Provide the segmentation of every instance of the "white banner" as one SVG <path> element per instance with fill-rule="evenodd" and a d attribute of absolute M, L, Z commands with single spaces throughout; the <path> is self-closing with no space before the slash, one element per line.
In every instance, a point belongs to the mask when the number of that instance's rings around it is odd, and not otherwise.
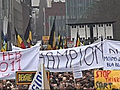
<path fill-rule="evenodd" d="M 0 79 L 15 79 L 15 72 L 18 71 L 36 71 L 37 69 L 38 64 L 37 66 L 38 62 L 39 64 L 39 46 L 34 46 L 31 48 L 25 49 L 14 51 L 4 52 L 0 52 Z"/>
<path fill-rule="evenodd" d="M 120 54 L 104 54 L 104 70 L 120 70 Z"/>
<path fill-rule="evenodd" d="M 109 40 L 105 40 L 104 42 L 103 40 L 103 50 L 104 54 L 120 54 L 120 41 Z"/>
<path fill-rule="evenodd" d="M 96 68 L 100 68 L 104 66 L 103 63 L 104 54 L 120 54 L 120 41 L 106 40 L 102 41 L 104 42 L 100 42 L 89 45 L 77 47 L 65 49 L 55 50 L 44 51 L 40 51 L 40 60 L 44 60 L 43 61 L 45 65 L 46 69 L 50 70 L 52 72 L 65 72 L 72 71 L 71 68 L 72 65 L 74 64 L 78 64 L 80 65 L 80 69 L 83 70 L 93 69 Z"/>
<path fill-rule="evenodd" d="M 44 51 L 40 51 L 40 60 L 44 60 L 43 61 L 47 70 L 50 70 L 52 72 L 65 72 L 72 71 L 71 68 L 71 67 L 73 64 L 77 64 L 79 65 L 81 70 L 85 70 L 90 69 L 103 67 L 103 45 L 100 41 L 99 43 L 97 43 L 85 46 L 70 48 L 66 49 L 54 50 Z"/>

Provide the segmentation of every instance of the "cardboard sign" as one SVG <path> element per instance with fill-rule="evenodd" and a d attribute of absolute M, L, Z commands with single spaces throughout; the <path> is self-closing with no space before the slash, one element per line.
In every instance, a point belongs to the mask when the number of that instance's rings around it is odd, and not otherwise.
<path fill-rule="evenodd" d="M 97 90 L 109 90 L 116 89 L 120 89 L 120 70 L 95 70 L 94 73 L 94 85 L 96 89 Z"/>
<path fill-rule="evenodd" d="M 16 72 L 16 81 L 17 85 L 23 85 L 21 84 L 25 85 L 28 84 L 26 85 L 31 84 L 32 81 L 34 77 L 34 76 L 36 73 L 36 71 L 20 71 Z M 49 83 L 49 78 L 50 72 L 48 71 L 46 71 L 48 81 Z"/>
<path fill-rule="evenodd" d="M 36 71 L 18 71 L 20 72 L 16 72 L 16 81 L 17 85 L 24 84 L 31 84 L 31 83 L 33 79 L 35 74 L 36 74 Z"/>

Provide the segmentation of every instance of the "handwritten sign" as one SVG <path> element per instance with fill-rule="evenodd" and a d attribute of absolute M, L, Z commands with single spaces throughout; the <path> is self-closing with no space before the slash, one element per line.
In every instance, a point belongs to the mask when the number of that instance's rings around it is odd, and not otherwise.
<path fill-rule="evenodd" d="M 120 70 L 120 54 L 104 54 L 104 70 Z"/>
<path fill-rule="evenodd" d="M 113 88 L 116 89 L 120 89 L 120 71 L 118 70 L 95 70 L 94 73 L 94 85 L 97 90 L 112 90 Z"/>
<path fill-rule="evenodd" d="M 78 64 L 74 64 L 73 66 L 72 64 L 73 74 L 73 75 L 75 79 L 80 78 L 82 78 L 83 74 L 82 76 L 82 72 L 79 65 Z"/>
<path fill-rule="evenodd" d="M 18 71 L 32 71 L 30 70 L 35 71 L 37 70 L 37 66 L 39 62 L 39 46 L 33 46 L 32 48 L 24 49 L 23 51 L 23 49 L 15 51 L 4 52 L 0 52 L 0 79 L 15 79 L 15 72 Z"/>

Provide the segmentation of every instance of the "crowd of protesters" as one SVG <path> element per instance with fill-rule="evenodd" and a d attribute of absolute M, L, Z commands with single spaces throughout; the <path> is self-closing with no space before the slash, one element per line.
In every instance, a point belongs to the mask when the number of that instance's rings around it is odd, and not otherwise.
<path fill-rule="evenodd" d="M 50 84 L 51 90 L 69 90 L 67 89 L 74 90 L 94 90 L 95 89 L 94 86 L 94 73 L 93 75 L 94 70 L 87 70 L 83 72 L 83 77 L 78 79 L 74 79 L 73 74 L 72 72 L 58 73 L 51 73 L 50 78 Z"/>
<path fill-rule="evenodd" d="M 49 81 L 51 90 L 94 90 L 94 73 L 93 75 L 94 70 L 87 70 L 82 72 L 83 76 L 83 77 L 78 79 L 74 79 L 73 74 L 72 72 L 66 72 L 62 73 L 54 72 L 55 73 L 51 72 L 49 76 Z M 24 89 L 24 90 L 26 89 L 27 90 L 29 86 L 30 85 L 16 85 L 16 84 L 15 80 L 0 80 L 0 90 L 20 90 Z"/>

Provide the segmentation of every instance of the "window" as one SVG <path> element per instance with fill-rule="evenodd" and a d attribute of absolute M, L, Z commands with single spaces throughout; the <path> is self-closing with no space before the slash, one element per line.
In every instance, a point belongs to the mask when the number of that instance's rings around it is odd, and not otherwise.
<path fill-rule="evenodd" d="M 84 28 L 84 25 L 82 25 L 82 28 Z"/>
<path fill-rule="evenodd" d="M 103 27 L 103 24 L 99 24 L 99 27 Z"/>
<path fill-rule="evenodd" d="M 105 25 L 108 26 L 108 24 Z"/>
<path fill-rule="evenodd" d="M 79 27 L 81 28 L 83 26 L 80 25 Z"/>
<path fill-rule="evenodd" d="M 103 24 L 101 24 L 101 27 L 103 27 Z"/>
<path fill-rule="evenodd" d="M 76 28 L 76 26 L 72 26 L 72 28 Z"/>
<path fill-rule="evenodd" d="M 111 24 L 108 25 L 111 26 Z"/>
<path fill-rule="evenodd" d="M 72 41 L 74 41 L 74 38 L 72 38 Z"/>
<path fill-rule="evenodd" d="M 107 39 L 112 39 L 112 36 L 107 36 Z"/>

